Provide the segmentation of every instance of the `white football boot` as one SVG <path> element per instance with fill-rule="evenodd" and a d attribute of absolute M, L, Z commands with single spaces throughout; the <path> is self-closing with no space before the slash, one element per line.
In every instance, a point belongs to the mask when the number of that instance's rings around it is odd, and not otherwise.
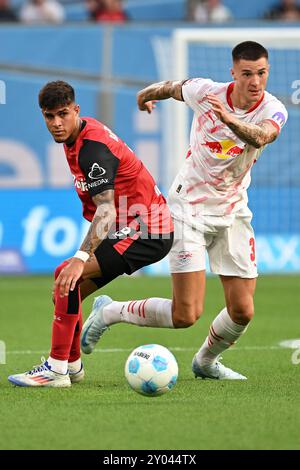
<path fill-rule="evenodd" d="M 68 373 L 66 374 L 60 374 L 53 371 L 51 369 L 45 358 L 41 358 L 42 363 L 38 366 L 34 366 L 31 370 L 24 373 L 12 375 L 9 376 L 8 379 L 12 384 L 23 387 L 71 387 L 71 381 Z"/>
<path fill-rule="evenodd" d="M 113 301 L 109 296 L 105 295 L 100 296 L 95 298 L 93 305 L 92 311 L 83 326 L 81 336 L 81 350 L 86 354 L 90 354 L 93 350 L 101 337 L 105 332 L 108 328 L 103 319 L 103 310 L 105 306 L 113 302 Z"/>
<path fill-rule="evenodd" d="M 81 365 L 81 367 L 79 371 L 74 370 L 69 364 L 68 369 L 68 371 L 71 383 L 78 383 L 84 379 L 85 373 L 82 362 Z"/>
<path fill-rule="evenodd" d="M 212 364 L 208 365 L 204 365 L 200 366 L 198 363 L 195 355 L 192 362 L 192 370 L 196 378 L 198 377 L 203 379 L 210 378 L 208 379 L 229 380 L 246 380 L 248 378 L 226 367 L 218 361 Z"/>

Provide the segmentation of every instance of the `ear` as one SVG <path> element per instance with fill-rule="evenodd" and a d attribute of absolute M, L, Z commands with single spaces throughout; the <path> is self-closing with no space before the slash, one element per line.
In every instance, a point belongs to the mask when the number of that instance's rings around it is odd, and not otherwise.
<path fill-rule="evenodd" d="M 80 105 L 78 104 L 76 104 L 74 108 L 75 112 L 79 115 L 80 111 Z"/>
<path fill-rule="evenodd" d="M 232 77 L 235 81 L 234 71 L 233 67 L 232 69 L 231 67 L 230 72 Z"/>

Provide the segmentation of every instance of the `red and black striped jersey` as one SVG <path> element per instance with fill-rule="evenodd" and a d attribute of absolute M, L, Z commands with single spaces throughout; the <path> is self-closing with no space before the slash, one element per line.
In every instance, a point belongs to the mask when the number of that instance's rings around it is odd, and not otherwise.
<path fill-rule="evenodd" d="M 147 227 L 149 233 L 168 233 L 172 231 L 173 227 L 168 207 L 153 178 L 143 164 L 129 147 L 105 125 L 93 118 L 83 117 L 80 134 L 71 146 L 64 145 L 66 156 L 74 181 L 75 188 L 83 206 L 83 215 L 88 221 L 92 221 L 96 208 L 92 197 L 108 189 L 113 189 L 117 214 L 116 226 L 128 226 L 135 219 L 142 221 Z"/>

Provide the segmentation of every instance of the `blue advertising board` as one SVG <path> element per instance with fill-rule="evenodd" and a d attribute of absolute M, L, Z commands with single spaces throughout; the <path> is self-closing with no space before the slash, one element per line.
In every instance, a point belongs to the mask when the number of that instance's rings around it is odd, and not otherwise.
<path fill-rule="evenodd" d="M 81 204 L 74 189 L 25 190 L 0 191 L 1 208 L 0 221 L 0 272 L 48 272 L 54 269 L 63 260 L 72 256 L 78 248 L 88 229 L 88 222 L 83 219 Z M 295 234 L 265 235 L 259 234 L 256 241 L 259 272 L 263 273 L 284 272 L 300 272 L 300 236 Z M 145 268 L 144 272 L 148 274 L 158 274 L 165 275 L 169 273 L 168 262 L 166 258 L 161 262 Z"/>
<path fill-rule="evenodd" d="M 30 190 L 0 191 L 1 204 L 0 227 L 0 272 L 45 272 L 53 270 L 63 260 L 72 256 L 79 246 L 87 231 L 88 222 L 83 219 L 81 209 L 81 204 L 74 189 L 58 189 L 56 190 Z"/>

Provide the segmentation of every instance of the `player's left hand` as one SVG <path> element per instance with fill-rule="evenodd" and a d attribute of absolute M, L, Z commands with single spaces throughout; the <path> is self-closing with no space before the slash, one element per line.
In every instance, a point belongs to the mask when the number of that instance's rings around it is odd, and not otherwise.
<path fill-rule="evenodd" d="M 213 111 L 219 120 L 220 119 L 225 125 L 227 121 L 230 116 L 230 114 L 226 109 L 221 101 L 216 96 L 212 94 L 208 94 L 206 97 L 208 101 L 211 105 Z"/>
<path fill-rule="evenodd" d="M 84 268 L 84 262 L 77 258 L 71 258 L 69 264 L 64 268 L 62 270 L 57 278 L 55 282 L 55 287 L 59 292 L 60 297 L 68 296 L 70 290 L 74 290 L 76 283 L 80 278 L 83 272 Z"/>

